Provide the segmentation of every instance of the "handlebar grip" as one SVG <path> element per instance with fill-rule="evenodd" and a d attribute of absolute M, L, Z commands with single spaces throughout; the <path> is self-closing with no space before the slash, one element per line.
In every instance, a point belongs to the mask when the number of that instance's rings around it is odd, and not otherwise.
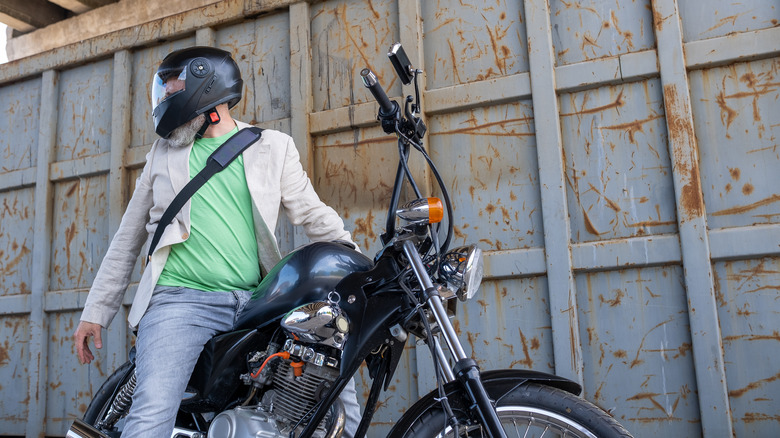
<path fill-rule="evenodd" d="M 380 106 L 380 111 L 379 113 L 380 117 L 386 117 L 395 114 L 398 110 L 398 104 L 395 102 L 390 100 L 387 96 L 381 85 L 372 71 L 368 68 L 363 68 L 360 73 L 364 84 L 371 92 Z"/>

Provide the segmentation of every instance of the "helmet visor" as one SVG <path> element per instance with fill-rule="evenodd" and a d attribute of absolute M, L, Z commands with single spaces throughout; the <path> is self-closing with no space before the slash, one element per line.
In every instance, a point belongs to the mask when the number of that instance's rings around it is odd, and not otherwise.
<path fill-rule="evenodd" d="M 167 99 L 185 90 L 186 76 L 186 69 L 173 69 L 171 70 L 165 70 L 156 72 L 153 79 L 151 94 L 153 110 L 161 103 Z"/>

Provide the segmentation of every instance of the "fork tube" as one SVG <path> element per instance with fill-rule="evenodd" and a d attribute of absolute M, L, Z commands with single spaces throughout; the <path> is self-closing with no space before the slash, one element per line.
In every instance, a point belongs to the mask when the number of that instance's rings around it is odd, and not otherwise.
<path fill-rule="evenodd" d="M 455 376 L 452 370 L 448 365 L 448 361 L 444 353 L 439 340 L 437 336 L 433 336 L 434 347 L 438 361 L 439 367 L 445 377 L 447 382 L 455 381 Z"/>
<path fill-rule="evenodd" d="M 428 294 L 428 303 L 451 351 L 456 361 L 454 369 L 451 373 L 457 374 L 457 378 L 463 385 L 475 406 L 481 421 L 488 431 L 492 438 L 506 438 L 506 434 L 501 425 L 495 409 L 482 383 L 479 370 L 476 361 L 466 356 L 465 352 L 447 315 L 439 296 L 435 294 Z M 434 286 L 416 249 L 410 240 L 404 240 L 403 245 L 403 250 L 410 262 L 421 285 L 426 291 L 431 290 Z"/>
<path fill-rule="evenodd" d="M 447 315 L 446 311 L 439 296 L 430 294 L 427 303 L 430 307 L 438 325 L 441 329 L 446 342 L 456 361 L 467 358 L 467 356 Z M 431 290 L 434 286 L 413 244 L 408 240 L 403 241 L 403 249 L 405 254 L 410 261 L 417 277 L 424 290 Z"/>

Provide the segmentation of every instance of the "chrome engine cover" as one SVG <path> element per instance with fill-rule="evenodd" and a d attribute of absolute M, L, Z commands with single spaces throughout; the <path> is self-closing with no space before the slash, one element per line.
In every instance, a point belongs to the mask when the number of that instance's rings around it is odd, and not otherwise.
<path fill-rule="evenodd" d="M 278 429 L 275 421 L 266 413 L 256 407 L 239 407 L 234 409 L 222 412 L 213 419 L 208 431 L 208 436 L 213 437 L 236 438 L 273 438 L 282 437 Z"/>

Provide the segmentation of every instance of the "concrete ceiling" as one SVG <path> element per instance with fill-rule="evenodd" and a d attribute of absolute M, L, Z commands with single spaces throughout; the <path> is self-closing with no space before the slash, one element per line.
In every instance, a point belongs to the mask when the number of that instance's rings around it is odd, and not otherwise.
<path fill-rule="evenodd" d="M 119 0 L 0 0 L 0 23 L 4 23 L 14 30 L 15 35 L 27 33 L 48 26 L 57 22 L 108 4 L 115 3 Z"/>

